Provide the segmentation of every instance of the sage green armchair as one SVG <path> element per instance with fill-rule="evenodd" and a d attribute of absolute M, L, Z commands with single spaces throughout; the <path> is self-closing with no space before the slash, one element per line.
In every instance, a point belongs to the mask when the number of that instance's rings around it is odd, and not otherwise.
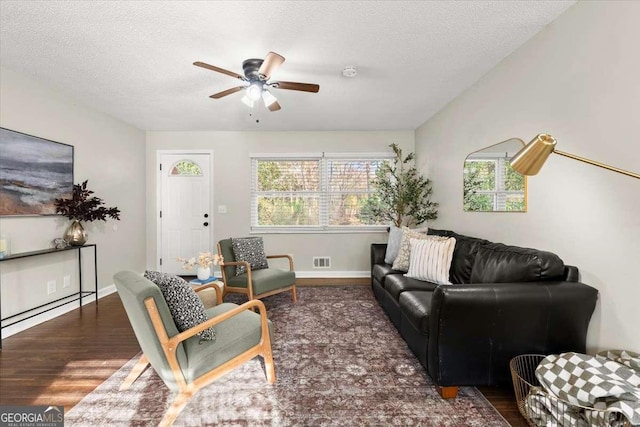
<path fill-rule="evenodd" d="M 161 421 L 162 426 L 171 426 L 191 397 L 200 389 L 235 368 L 259 355 L 264 359 L 267 381 L 272 384 L 276 381 L 271 346 L 271 323 L 267 318 L 265 306 L 261 301 L 253 300 L 241 305 L 222 303 L 206 310 L 208 321 L 179 333 L 159 287 L 136 272 L 122 271 L 113 276 L 115 284 L 143 353 L 141 357 L 121 386 L 121 390 L 128 388 L 150 364 L 162 380 L 175 394 L 174 400 Z M 200 341 L 196 333 L 215 326 L 216 341 Z"/>
<path fill-rule="evenodd" d="M 297 301 L 296 286 L 296 277 L 294 269 L 293 260 L 290 255 L 267 255 L 266 258 L 271 259 L 281 258 L 288 259 L 289 270 L 285 270 L 277 268 L 269 268 L 256 270 L 252 270 L 251 266 L 248 262 L 240 260 L 236 260 L 231 239 L 225 239 L 218 242 L 218 253 L 223 257 L 224 261 L 220 264 L 224 283 L 224 293 L 237 293 L 246 294 L 250 300 L 254 299 L 258 299 L 282 292 L 291 291 L 293 303 Z M 236 266 L 244 265 L 246 269 L 245 273 L 236 275 Z"/>

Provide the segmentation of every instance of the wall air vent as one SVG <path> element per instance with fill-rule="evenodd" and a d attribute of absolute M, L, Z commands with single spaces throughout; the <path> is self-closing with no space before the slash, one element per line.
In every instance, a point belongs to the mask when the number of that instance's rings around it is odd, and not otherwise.
<path fill-rule="evenodd" d="M 327 256 L 319 256 L 317 257 L 313 257 L 313 268 L 330 268 L 331 266 L 331 258 Z"/>

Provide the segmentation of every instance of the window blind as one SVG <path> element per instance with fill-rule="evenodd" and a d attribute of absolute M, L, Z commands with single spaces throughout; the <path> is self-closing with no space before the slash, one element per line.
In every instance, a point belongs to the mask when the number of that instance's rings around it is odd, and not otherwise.
<path fill-rule="evenodd" d="M 372 184 L 376 171 L 384 161 L 391 158 L 390 154 L 371 153 L 355 154 L 324 154 L 318 155 L 251 155 L 251 222 L 253 231 L 302 231 L 317 232 L 326 231 L 371 230 L 384 229 L 386 224 L 369 214 L 368 207 L 377 200 L 375 188 Z"/>

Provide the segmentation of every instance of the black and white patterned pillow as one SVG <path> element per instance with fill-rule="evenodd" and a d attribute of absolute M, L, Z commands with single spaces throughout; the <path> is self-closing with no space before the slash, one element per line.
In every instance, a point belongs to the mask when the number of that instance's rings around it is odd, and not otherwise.
<path fill-rule="evenodd" d="M 264 246 L 262 237 L 250 237 L 246 238 L 231 238 L 234 255 L 236 261 L 247 261 L 250 265 L 252 270 L 264 269 L 268 268 L 268 263 L 264 249 Z M 244 265 L 236 266 L 236 275 L 247 273 Z"/>
<path fill-rule="evenodd" d="M 203 303 L 192 288 L 186 281 L 179 277 L 174 275 L 153 271 L 146 271 L 144 277 L 151 281 L 158 286 L 162 293 L 176 325 L 177 329 L 181 332 L 198 325 L 208 320 Z M 215 329 L 212 327 L 202 331 L 197 334 L 201 341 L 214 341 L 216 337 Z"/>

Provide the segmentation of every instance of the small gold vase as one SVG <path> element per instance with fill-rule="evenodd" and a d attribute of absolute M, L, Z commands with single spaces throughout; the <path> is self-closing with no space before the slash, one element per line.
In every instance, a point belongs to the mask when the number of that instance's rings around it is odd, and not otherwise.
<path fill-rule="evenodd" d="M 87 233 L 79 221 L 75 220 L 71 223 L 65 234 L 64 239 L 67 243 L 73 246 L 81 246 L 85 244 L 88 237 Z"/>

